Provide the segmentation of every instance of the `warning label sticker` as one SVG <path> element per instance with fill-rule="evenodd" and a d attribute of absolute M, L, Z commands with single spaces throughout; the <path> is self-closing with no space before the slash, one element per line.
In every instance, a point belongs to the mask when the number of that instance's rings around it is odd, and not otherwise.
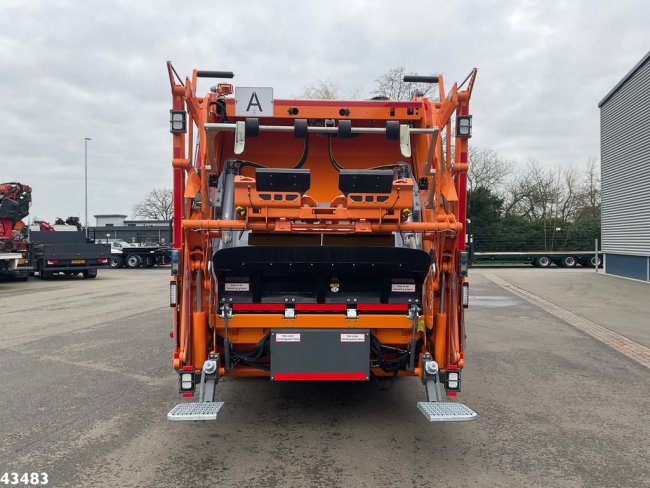
<path fill-rule="evenodd" d="M 246 292 L 250 290 L 250 286 L 248 282 L 244 282 L 230 283 L 226 282 L 224 287 L 226 292 L 227 291 L 242 292 Z"/>
<path fill-rule="evenodd" d="M 300 333 L 277 333 L 276 336 L 276 342 L 299 342 L 301 341 L 301 337 Z"/>
<path fill-rule="evenodd" d="M 415 292 L 416 287 L 415 284 L 403 283 L 393 283 L 391 286 L 391 290 L 392 292 L 403 293 L 411 293 Z"/>
<path fill-rule="evenodd" d="M 360 334 L 348 333 L 342 333 L 340 336 L 340 341 L 343 342 L 365 342 L 365 334 L 361 333 Z"/>

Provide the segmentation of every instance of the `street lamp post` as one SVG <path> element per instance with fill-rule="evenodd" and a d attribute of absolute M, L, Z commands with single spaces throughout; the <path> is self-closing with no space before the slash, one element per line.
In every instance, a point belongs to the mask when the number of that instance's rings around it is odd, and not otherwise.
<path fill-rule="evenodd" d="M 89 235 L 88 230 L 88 189 L 87 166 L 88 142 L 92 139 L 85 136 L 84 140 L 85 152 L 85 163 L 84 167 L 85 171 L 84 170 L 85 178 L 85 221 L 86 239 Z"/>

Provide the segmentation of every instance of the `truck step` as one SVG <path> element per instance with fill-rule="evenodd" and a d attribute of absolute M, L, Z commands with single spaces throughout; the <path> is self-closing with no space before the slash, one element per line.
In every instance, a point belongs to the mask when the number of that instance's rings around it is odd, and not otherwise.
<path fill-rule="evenodd" d="M 460 403 L 444 402 L 418 402 L 417 407 L 429 422 L 454 421 L 454 422 L 475 420 L 477 417 L 477 413 L 465 405 Z"/>
<path fill-rule="evenodd" d="M 171 421 L 198 421 L 216 420 L 218 412 L 224 404 L 224 402 L 191 402 L 189 403 L 182 403 L 175 406 L 167 415 L 167 419 Z"/>

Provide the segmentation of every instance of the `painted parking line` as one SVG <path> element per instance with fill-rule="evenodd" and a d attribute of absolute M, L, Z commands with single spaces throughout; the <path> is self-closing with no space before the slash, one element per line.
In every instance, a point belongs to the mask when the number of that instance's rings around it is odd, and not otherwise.
<path fill-rule="evenodd" d="M 510 296 L 498 296 L 476 295 L 470 295 L 469 302 L 472 308 L 498 308 L 514 306 L 522 302 L 518 298 Z"/>
<path fill-rule="evenodd" d="M 650 369 L 650 348 L 643 345 L 564 308 L 552 303 L 493 274 L 485 274 L 484 276 L 502 288 L 516 295 L 537 306 L 560 319 L 616 350 L 633 360 Z"/>

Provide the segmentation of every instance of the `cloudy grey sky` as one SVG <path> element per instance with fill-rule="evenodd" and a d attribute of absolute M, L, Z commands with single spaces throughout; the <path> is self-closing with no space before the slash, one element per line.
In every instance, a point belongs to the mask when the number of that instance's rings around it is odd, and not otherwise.
<path fill-rule="evenodd" d="M 273 86 L 277 99 L 298 94 L 308 85 L 324 78 L 338 81 L 344 94 L 357 89 L 369 96 L 377 77 L 398 64 L 420 74 L 443 73 L 447 81 L 462 80 L 474 65 L 480 69 L 473 96 L 474 131 L 473 144 L 497 148 L 503 156 L 522 163 L 531 157 L 548 165 L 581 164 L 589 156 L 599 156 L 599 117 L 597 103 L 650 49 L 650 2 L 642 0 L 596 1 L 343 1 L 219 1 L 1 0 L 0 15 L 0 181 L 21 181 L 33 187 L 32 215 L 51 221 L 57 216 L 83 215 L 84 138 L 89 136 L 89 213 L 131 213 L 132 207 L 153 187 L 171 187 L 169 118 L 170 94 L 164 62 L 171 59 L 182 77 L 194 68 L 235 71 L 235 86 Z"/>

